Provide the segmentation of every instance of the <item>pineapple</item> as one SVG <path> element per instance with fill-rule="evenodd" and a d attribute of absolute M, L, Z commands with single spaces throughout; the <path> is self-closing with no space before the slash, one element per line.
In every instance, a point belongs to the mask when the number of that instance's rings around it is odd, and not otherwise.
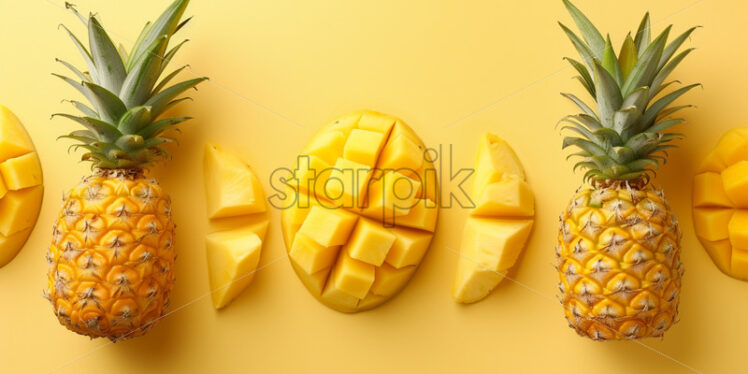
<path fill-rule="evenodd" d="M 206 246 L 211 294 L 214 307 L 220 309 L 226 306 L 248 286 L 257 270 L 268 224 L 264 194 L 259 180 L 248 165 L 238 157 L 213 144 L 207 144 L 205 148 L 204 170 L 208 215 L 211 220 L 211 232 L 206 238 Z"/>
<path fill-rule="evenodd" d="M 505 273 L 515 264 L 531 232 L 534 213 L 534 195 L 525 180 L 525 172 L 517 156 L 507 142 L 492 134 L 486 134 L 481 138 L 476 163 L 474 184 L 470 193 L 476 205 L 464 228 L 457 271 L 453 286 L 452 295 L 455 300 L 462 303 L 471 303 L 479 301 L 488 295 L 504 277 Z"/>
<path fill-rule="evenodd" d="M 718 268 L 726 274 L 735 278 L 748 281 L 748 212 L 744 209 L 748 208 L 748 127 L 730 129 L 722 137 L 714 150 L 709 153 L 699 169 L 693 183 L 693 218 L 696 235 Z"/>
<path fill-rule="evenodd" d="M 563 141 L 563 148 L 574 146 L 580 150 L 572 155 L 582 158 L 574 167 L 585 169 L 585 184 L 579 188 L 560 218 L 560 228 L 556 250 L 560 280 L 561 301 L 569 324 L 578 334 L 597 340 L 619 340 L 661 336 L 676 321 L 683 269 L 680 259 L 681 232 L 662 191 L 649 183 L 657 167 L 666 161 L 667 149 L 676 147 L 670 143 L 683 135 L 667 132 L 671 127 L 683 123 L 683 119 L 669 119 L 670 114 L 688 106 L 670 106 L 673 101 L 697 85 L 690 85 L 665 93 L 665 88 L 673 84 L 665 79 L 692 50 L 675 53 L 695 29 L 691 28 L 668 43 L 670 27 L 650 41 L 650 15 L 645 15 L 634 37 L 630 33 L 624 41 L 620 53 L 616 56 L 609 37 L 605 39 L 586 17 L 568 1 L 563 2 L 582 33 L 582 39 L 561 23 L 562 28 L 581 55 L 583 62 L 567 59 L 580 75 L 579 80 L 596 103 L 596 111 L 572 94 L 563 94 L 582 110 L 581 114 L 566 117 L 562 121 L 568 123 L 563 129 L 571 132 Z"/>
<path fill-rule="evenodd" d="M 371 111 L 360 111 L 340 118 L 320 130 L 309 143 L 298 158 L 293 177 L 289 179 L 282 208 L 282 228 L 291 265 L 310 293 L 327 306 L 342 312 L 357 312 L 373 308 L 390 299 L 406 285 L 427 251 L 435 229 L 438 212 L 436 171 L 422 141 L 405 123 L 394 117 Z"/>
<path fill-rule="evenodd" d="M 29 236 L 36 222 L 40 210 L 43 192 L 41 164 L 30 137 L 17 117 L 7 108 L 0 104 L 0 267 L 5 266 L 16 256 Z"/>
<path fill-rule="evenodd" d="M 176 99 L 181 93 L 207 78 L 196 78 L 169 86 L 169 82 L 181 69 L 158 80 L 181 44 L 167 51 L 169 40 L 185 23 L 180 21 L 189 0 L 175 0 L 154 24 L 147 24 L 129 54 L 122 46 L 117 50 L 96 16 L 81 18 L 89 32 L 89 49 L 68 31 L 71 38 L 84 57 L 88 70 L 84 72 L 63 61 L 79 80 L 58 76 L 83 94 L 91 105 L 72 102 L 82 115 L 57 114 L 79 123 L 85 128 L 63 136 L 79 142 L 72 147 L 87 150 L 81 159 L 91 162 L 94 172 L 63 196 L 62 208 L 53 227 L 52 242 L 46 257 L 49 265 L 48 284 L 45 292 L 60 323 L 75 332 L 92 337 L 106 337 L 113 341 L 144 335 L 165 313 L 174 281 L 174 224 L 169 197 L 156 180 L 145 176 L 146 167 L 169 155 L 162 145 L 171 141 L 163 133 L 188 118 L 183 117 L 159 119 L 165 111 L 185 99 Z"/>

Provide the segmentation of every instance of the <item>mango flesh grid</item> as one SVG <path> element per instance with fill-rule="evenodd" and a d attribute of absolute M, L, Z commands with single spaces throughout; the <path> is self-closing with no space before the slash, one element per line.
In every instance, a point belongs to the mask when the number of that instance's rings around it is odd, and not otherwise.
<path fill-rule="evenodd" d="M 424 159 L 425 147 L 419 137 L 403 122 L 393 117 L 369 111 L 362 111 L 341 118 L 319 130 L 304 149 L 300 157 L 308 156 L 310 166 L 294 173 L 302 180 L 313 180 L 311 173 L 331 169 L 319 178 L 316 189 L 300 186 L 297 180 L 289 180 L 288 187 L 300 193 L 295 197 L 287 197 L 284 201 L 291 202 L 299 198 L 308 203 L 303 206 L 294 203 L 280 211 L 283 233 L 292 266 L 306 288 L 325 305 L 342 312 L 355 312 L 373 308 L 387 301 L 406 285 L 428 249 L 438 217 L 437 176 L 433 164 Z M 369 173 L 363 172 L 364 186 L 338 181 L 350 182 L 353 171 L 372 169 Z M 325 187 L 323 192 L 319 187 L 320 182 Z"/>
<path fill-rule="evenodd" d="M 713 261 L 722 272 L 737 279 L 748 280 L 748 127 L 730 129 L 720 139 L 716 147 L 708 153 L 699 168 L 699 173 L 694 177 L 693 194 L 693 210 L 694 226 L 697 236 Z"/>
<path fill-rule="evenodd" d="M 515 264 L 532 230 L 534 211 L 534 196 L 526 180 L 524 170 L 516 154 L 504 140 L 493 134 L 485 134 L 480 140 L 476 159 L 475 176 L 471 192 L 471 199 L 477 204 L 465 224 L 451 296 L 460 303 L 473 303 L 486 297 L 504 277 L 505 273 Z"/>
<path fill-rule="evenodd" d="M 204 176 L 206 192 L 207 208 L 209 218 L 221 218 L 245 215 L 262 212 L 266 210 L 265 200 L 259 180 L 249 167 L 243 160 L 214 144 L 207 144 L 204 153 Z"/>
<path fill-rule="evenodd" d="M 41 166 L 33 144 L 20 121 L 8 108 L 0 105 L 0 268 L 9 263 L 19 252 L 28 238 L 38 217 L 43 194 Z"/>
<path fill-rule="evenodd" d="M 252 281 L 261 257 L 261 253 L 268 227 L 268 218 L 264 193 L 259 180 L 248 165 L 236 155 L 232 154 L 213 144 L 207 144 L 205 148 L 204 165 L 207 210 L 210 221 L 209 233 L 206 237 L 206 249 L 210 288 L 213 304 L 216 309 L 224 308 L 236 298 Z"/>

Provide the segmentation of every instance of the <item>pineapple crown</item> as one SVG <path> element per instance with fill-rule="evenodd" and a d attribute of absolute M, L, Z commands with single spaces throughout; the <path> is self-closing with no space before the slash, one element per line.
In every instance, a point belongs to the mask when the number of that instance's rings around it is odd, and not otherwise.
<path fill-rule="evenodd" d="M 568 0 L 562 0 L 581 33 L 582 39 L 563 24 L 559 23 L 581 56 L 582 62 L 569 58 L 565 58 L 579 74 L 577 78 L 596 103 L 597 112 L 573 94 L 561 93 L 580 108 L 582 113 L 565 117 L 560 121 L 567 124 L 561 128 L 574 133 L 563 138 L 563 149 L 573 145 L 580 150 L 566 158 L 582 157 L 573 167 L 586 169 L 584 180 L 594 183 L 648 183 L 661 163 L 665 164 L 668 149 L 677 147 L 670 143 L 674 140 L 684 135 L 665 131 L 686 121 L 679 118 L 668 118 L 674 113 L 692 105 L 669 106 L 678 98 L 699 84 L 688 85 L 665 93 L 667 88 L 678 81 L 666 81 L 671 72 L 694 49 L 687 49 L 677 54 L 678 49 L 697 27 L 691 28 L 668 43 L 667 41 L 672 25 L 668 27 L 653 40 L 651 38 L 649 13 L 645 14 L 634 37 L 629 33 L 625 39 L 618 55 L 614 52 L 609 34 L 605 39 L 587 17 Z"/>
<path fill-rule="evenodd" d="M 52 115 L 68 118 L 81 124 L 85 128 L 60 137 L 76 140 L 71 149 L 83 148 L 87 151 L 81 158 L 85 161 L 91 161 L 93 167 L 101 169 L 140 169 L 148 167 L 155 161 L 170 156 L 162 145 L 175 140 L 162 134 L 190 117 L 158 118 L 168 109 L 189 98 L 177 98 L 180 94 L 207 79 L 203 77 L 184 81 L 168 86 L 169 82 L 187 66 L 179 68 L 160 79 L 170 61 L 186 40 L 169 49 L 168 45 L 173 34 L 182 28 L 190 19 L 179 22 L 190 0 L 175 0 L 154 23 L 147 22 L 130 52 L 121 45 L 117 49 L 95 15 L 90 15 L 87 19 L 79 14 L 71 4 L 65 3 L 85 25 L 89 36 L 88 50 L 69 29 L 62 25 L 82 55 L 87 65 L 87 71 L 82 71 L 65 61 L 56 59 L 71 71 L 80 81 L 62 75 L 54 74 L 78 90 L 88 100 L 89 105 L 76 101 L 70 101 L 83 115 L 76 115 L 60 113 Z"/>

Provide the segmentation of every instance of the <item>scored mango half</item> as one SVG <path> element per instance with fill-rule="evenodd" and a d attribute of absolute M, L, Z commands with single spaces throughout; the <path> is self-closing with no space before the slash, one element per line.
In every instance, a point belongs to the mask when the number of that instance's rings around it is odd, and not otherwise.
<path fill-rule="evenodd" d="M 730 129 L 720 139 L 716 147 L 709 153 L 701 164 L 694 179 L 692 199 L 694 228 L 697 236 L 717 267 L 726 274 L 737 279 L 748 280 L 748 127 Z"/>
<path fill-rule="evenodd" d="M 29 236 L 36 222 L 41 206 L 43 194 L 41 163 L 31 139 L 18 118 L 7 108 L 0 104 L 0 267 L 6 265 L 17 255 Z"/>
<path fill-rule="evenodd" d="M 284 239 L 292 267 L 309 292 L 325 305 L 341 312 L 356 312 L 377 307 L 402 290 L 412 276 L 429 248 L 438 217 L 438 190 L 436 170 L 422 140 L 401 119 L 372 111 L 360 111 L 339 118 L 319 130 L 297 158 L 292 177 L 288 179 L 281 216 Z"/>
<path fill-rule="evenodd" d="M 526 181 L 525 172 L 517 156 L 509 144 L 497 136 L 489 133 L 482 136 L 478 149 L 473 186 L 470 194 L 475 206 L 464 227 L 456 274 L 453 285 L 452 294 L 455 300 L 462 303 L 471 303 L 484 299 L 504 278 L 507 271 L 514 266 L 530 234 L 533 225 L 534 207 L 534 195 Z"/>

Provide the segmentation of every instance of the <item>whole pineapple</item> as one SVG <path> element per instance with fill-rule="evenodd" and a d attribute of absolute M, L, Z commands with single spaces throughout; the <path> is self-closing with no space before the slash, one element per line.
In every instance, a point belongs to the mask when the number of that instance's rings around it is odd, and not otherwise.
<path fill-rule="evenodd" d="M 91 105 L 72 102 L 83 115 L 56 114 L 79 122 L 85 128 L 63 136 L 79 142 L 72 147 L 86 149 L 82 159 L 93 163 L 94 173 L 64 195 L 62 208 L 54 225 L 52 242 L 47 255 L 49 265 L 48 284 L 45 294 L 52 304 L 60 323 L 75 332 L 92 337 L 106 337 L 114 341 L 144 334 L 164 313 L 174 281 L 174 228 L 169 197 L 154 179 L 146 178 L 144 170 L 154 162 L 168 156 L 162 144 L 173 141 L 163 133 L 189 118 L 159 118 L 167 109 L 184 100 L 176 98 L 187 89 L 194 87 L 207 78 L 198 78 L 167 86 L 168 82 L 183 69 L 179 69 L 158 80 L 181 44 L 167 50 L 171 36 L 187 22 L 179 22 L 189 0 L 175 0 L 154 24 L 147 24 L 129 54 L 122 47 L 116 48 L 96 17 L 81 18 L 89 32 L 89 50 L 70 31 L 67 31 L 88 65 L 84 72 L 61 60 L 81 81 L 59 76 L 83 94 Z"/>
<path fill-rule="evenodd" d="M 668 43 L 669 27 L 650 42 L 650 17 L 646 14 L 634 36 L 627 36 L 617 57 L 609 39 L 604 39 L 592 23 L 567 0 L 563 1 L 581 32 L 582 38 L 561 24 L 582 58 L 582 62 L 566 58 L 579 73 L 579 80 L 595 101 L 596 111 L 572 94 L 562 94 L 580 108 L 582 113 L 564 118 L 564 129 L 574 133 L 564 138 L 563 147 L 576 146 L 580 151 L 572 154 L 581 158 L 574 168 L 586 169 L 585 180 L 560 218 L 560 228 L 556 250 L 560 280 L 561 299 L 568 322 L 579 334 L 597 340 L 617 340 L 661 336 L 676 321 L 683 269 L 680 259 L 680 231 L 662 191 L 649 183 L 660 163 L 665 163 L 670 143 L 683 135 L 665 132 L 671 127 L 683 123 L 683 119 L 668 119 L 670 115 L 686 106 L 669 106 L 677 98 L 697 85 L 689 85 L 668 93 L 662 91 L 674 82 L 665 82 L 668 75 L 692 50 L 675 53 L 694 30 L 690 29 Z"/>

